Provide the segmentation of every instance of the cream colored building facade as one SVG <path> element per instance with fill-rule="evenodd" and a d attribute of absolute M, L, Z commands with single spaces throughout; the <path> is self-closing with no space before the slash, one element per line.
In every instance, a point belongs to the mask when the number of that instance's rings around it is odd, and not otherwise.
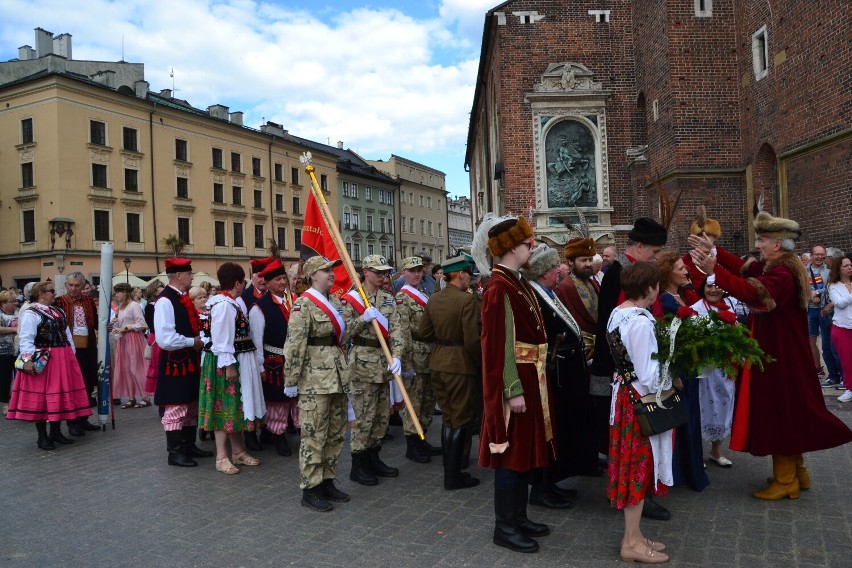
<path fill-rule="evenodd" d="M 396 178 L 400 185 L 398 194 L 399 234 L 399 257 L 403 258 L 424 252 L 430 255 L 435 264 L 446 258 L 449 250 L 447 192 L 445 188 L 445 174 L 440 171 L 396 155 L 392 155 L 388 161 L 373 160 L 368 163 Z"/>
<path fill-rule="evenodd" d="M 164 270 L 163 260 L 171 255 L 162 242 L 169 235 L 176 235 L 187 243 L 182 255 L 192 257 L 194 270 L 215 274 L 216 267 L 227 260 L 245 263 L 250 257 L 265 256 L 269 238 L 278 240 L 283 259 L 296 261 L 310 182 L 299 159 L 306 149 L 277 124 L 269 123 L 257 130 L 242 125 L 242 114 L 219 105 L 199 110 L 165 92 L 150 93 L 139 64 L 99 63 L 105 69 L 87 77 L 70 71 L 73 62 L 54 53 L 31 60 L 0 63 L 0 225 L 4 237 L 0 243 L 0 271 L 5 287 L 78 270 L 97 281 L 102 241 L 114 242 L 114 274 L 124 270 L 123 258 L 132 260 L 130 271 L 144 278 Z M 337 188 L 337 157 L 311 148 L 316 174 L 325 188 Z M 339 209 L 335 192 L 327 194 L 333 211 Z M 135 64 L 136 71 L 123 68 Z"/>

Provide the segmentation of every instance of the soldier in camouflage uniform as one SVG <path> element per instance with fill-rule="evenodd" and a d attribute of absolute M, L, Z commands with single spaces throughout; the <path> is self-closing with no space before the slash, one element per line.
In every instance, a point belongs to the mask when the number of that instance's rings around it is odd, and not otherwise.
<path fill-rule="evenodd" d="M 351 432 L 352 467 L 349 479 L 364 485 L 376 485 L 379 477 L 398 477 L 399 469 L 385 465 L 379 457 L 382 439 L 387 430 L 390 412 L 389 391 L 389 381 L 393 380 L 392 373 L 401 373 L 401 363 L 398 356 L 402 349 L 399 320 L 393 296 L 381 288 L 388 283 L 392 269 L 382 255 L 369 255 L 363 261 L 363 287 L 370 305 L 366 310 L 359 293 L 353 289 L 341 298 L 344 309 L 344 318 L 352 340 L 352 346 L 349 353 L 347 372 L 349 387 L 349 396 L 355 415 L 355 422 Z M 371 323 L 374 319 L 378 321 L 389 348 L 394 355 L 393 364 L 388 367 L 378 339 Z"/>
<path fill-rule="evenodd" d="M 334 279 L 333 267 L 341 264 L 340 260 L 333 261 L 317 255 L 304 263 L 305 278 L 312 285 L 295 303 L 291 312 L 284 349 L 285 394 L 290 397 L 299 396 L 299 406 L 302 431 L 299 458 L 301 478 L 300 486 L 303 490 L 302 505 L 322 512 L 332 510 L 331 502 L 348 502 L 350 497 L 335 486 L 336 468 L 344 442 L 344 433 L 347 420 L 347 400 L 344 392 L 346 363 L 341 347 L 347 339 L 347 330 L 342 315 L 342 308 L 335 296 L 328 293 Z"/>
<path fill-rule="evenodd" d="M 404 284 L 396 296 L 396 309 L 399 314 L 400 332 L 404 345 L 401 359 L 404 369 L 402 374 L 412 406 L 425 433 L 432 420 L 436 401 L 435 393 L 432 387 L 429 360 L 432 350 L 432 345 L 423 341 L 419 334 L 419 328 L 429 297 L 421 291 L 420 286 L 424 273 L 424 261 L 417 256 L 404 259 L 401 264 L 403 271 Z M 419 463 L 427 463 L 431 461 L 431 456 L 441 455 L 442 449 L 431 446 L 425 439 L 421 441 L 407 408 L 402 414 L 403 426 L 407 444 L 406 458 Z"/>

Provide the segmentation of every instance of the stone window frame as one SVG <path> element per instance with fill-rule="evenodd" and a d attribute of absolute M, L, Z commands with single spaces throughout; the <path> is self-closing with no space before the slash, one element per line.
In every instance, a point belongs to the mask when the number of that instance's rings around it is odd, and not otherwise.
<path fill-rule="evenodd" d="M 768 75 L 769 69 L 769 36 L 767 27 L 765 24 L 757 30 L 751 35 L 752 49 L 752 55 L 753 69 L 755 77 L 755 81 L 759 81 Z"/>

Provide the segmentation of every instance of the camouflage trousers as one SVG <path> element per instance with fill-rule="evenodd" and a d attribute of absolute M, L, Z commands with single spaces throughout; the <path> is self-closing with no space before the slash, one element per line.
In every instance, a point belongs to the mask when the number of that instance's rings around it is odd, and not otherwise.
<path fill-rule="evenodd" d="M 387 382 L 376 383 L 370 382 L 350 381 L 349 399 L 351 403 L 356 417 L 351 431 L 350 444 L 352 452 L 361 452 L 381 445 L 381 441 L 387 430 L 390 413 L 389 392 L 389 386 Z"/>
<path fill-rule="evenodd" d="M 346 395 L 342 393 L 332 394 L 300 394 L 298 402 L 302 432 L 299 453 L 300 477 L 300 489 L 316 487 L 326 479 L 336 479 L 336 469 L 345 439 L 345 428 L 347 421 L 347 403 Z"/>
<path fill-rule="evenodd" d="M 432 421 L 434 413 L 436 401 L 436 396 L 432 386 L 431 376 L 430 373 L 418 373 L 412 378 L 404 381 L 405 385 L 414 413 L 418 418 L 424 433 Z M 402 420 L 404 432 L 406 436 L 418 434 L 412 419 L 408 412 L 407 408 L 403 408 L 400 412 Z"/>

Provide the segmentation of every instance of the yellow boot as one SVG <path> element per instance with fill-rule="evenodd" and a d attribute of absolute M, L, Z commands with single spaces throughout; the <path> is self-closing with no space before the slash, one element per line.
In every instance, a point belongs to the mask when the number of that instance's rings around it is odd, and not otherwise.
<path fill-rule="evenodd" d="M 775 481 L 762 491 L 754 492 L 752 497 L 765 500 L 778 500 L 788 497 L 796 500 L 799 496 L 799 483 L 796 474 L 798 456 L 772 455 L 774 477 Z"/>
<path fill-rule="evenodd" d="M 799 485 L 799 490 L 810 490 L 811 482 L 808 470 L 805 467 L 802 453 L 796 456 L 796 475 Z M 767 477 L 767 483 L 771 484 L 775 483 L 775 477 Z"/>

